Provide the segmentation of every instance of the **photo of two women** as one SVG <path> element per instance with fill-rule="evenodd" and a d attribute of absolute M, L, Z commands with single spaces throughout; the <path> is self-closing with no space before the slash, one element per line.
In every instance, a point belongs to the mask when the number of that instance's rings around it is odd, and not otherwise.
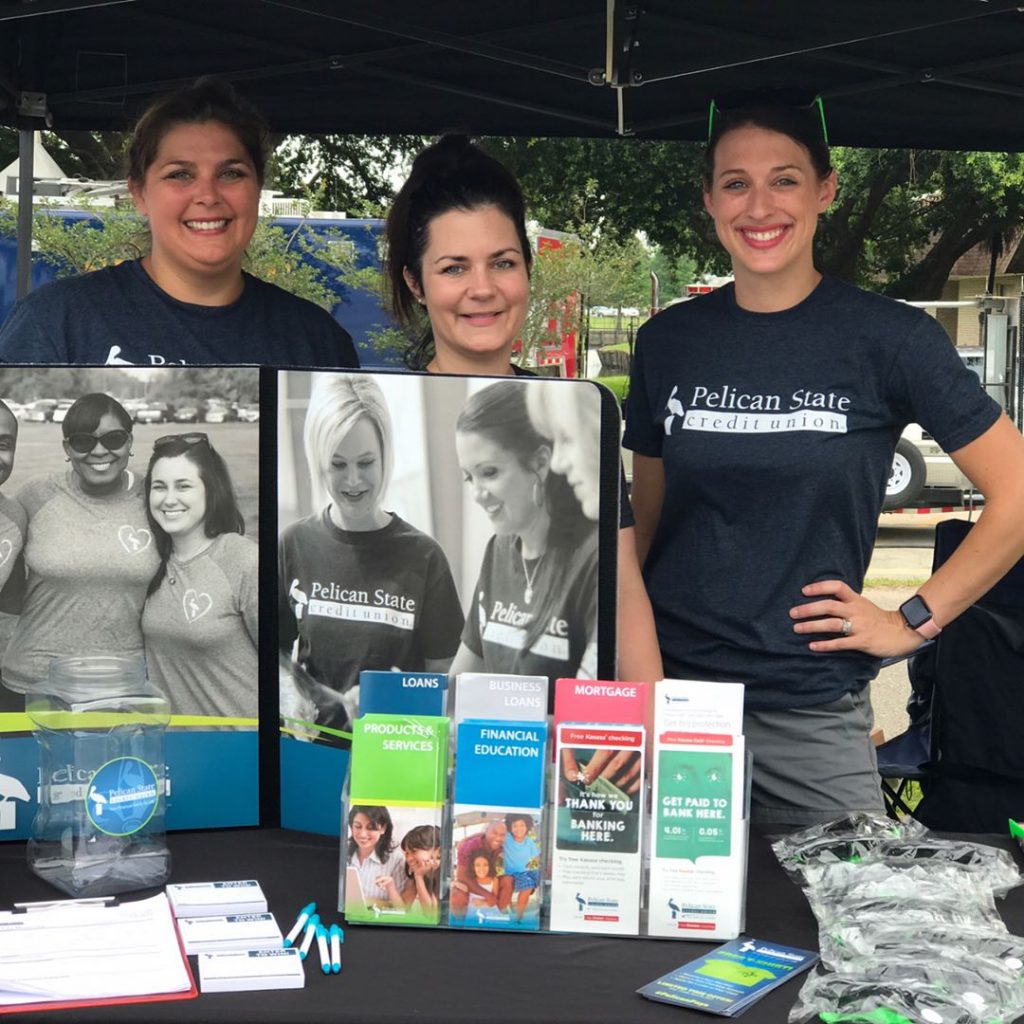
<path fill-rule="evenodd" d="M 68 656 L 108 655 L 145 660 L 150 682 L 167 697 L 171 713 L 181 724 L 256 729 L 258 713 L 258 369 L 153 368 L 0 369 L 0 605 L 1 711 L 23 713 L 32 694 L 46 689 L 51 659 Z"/>
<path fill-rule="evenodd" d="M 600 392 L 591 384 L 545 380 L 453 378 L 440 376 L 294 371 L 280 375 L 278 416 L 279 594 L 282 730 L 298 738 L 342 746 L 357 710 L 360 670 L 515 673 L 561 677 L 597 677 Z"/>

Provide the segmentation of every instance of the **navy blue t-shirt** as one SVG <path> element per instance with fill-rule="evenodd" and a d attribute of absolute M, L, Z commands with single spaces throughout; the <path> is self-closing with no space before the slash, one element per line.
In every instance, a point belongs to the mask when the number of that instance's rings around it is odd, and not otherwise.
<path fill-rule="evenodd" d="M 137 260 L 44 285 L 18 302 L 0 331 L 0 363 L 134 365 L 203 364 L 260 364 L 313 367 L 358 367 L 358 358 L 350 336 L 323 308 L 245 273 L 243 295 L 227 306 L 204 306 L 178 301 L 156 286 Z"/>
<path fill-rule="evenodd" d="M 657 315 L 639 331 L 632 370 L 624 444 L 639 454 L 663 459 L 665 501 L 643 572 L 654 610 L 667 676 L 744 682 L 748 707 L 785 707 L 824 703 L 861 688 L 877 673 L 878 660 L 857 652 L 822 654 L 808 650 L 809 635 L 793 633 L 789 608 L 805 601 L 800 587 L 817 580 L 838 578 L 859 592 L 869 562 L 895 446 L 905 424 L 917 421 L 950 453 L 983 434 L 1001 414 L 935 320 L 918 310 L 826 277 L 803 303 L 779 313 L 752 313 L 737 306 L 732 285 Z"/>

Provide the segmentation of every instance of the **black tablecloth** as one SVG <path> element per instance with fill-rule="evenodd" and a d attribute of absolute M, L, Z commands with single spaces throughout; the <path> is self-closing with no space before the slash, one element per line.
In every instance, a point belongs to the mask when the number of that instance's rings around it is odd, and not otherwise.
<path fill-rule="evenodd" d="M 194 1000 L 19 1014 L 26 1019 L 71 1022 L 168 1021 L 195 1022 L 357 1021 L 369 1024 L 406 1024 L 410 1021 L 483 1023 L 552 1021 L 562 1024 L 709 1022 L 709 1015 L 646 1001 L 634 993 L 639 986 L 713 948 L 713 944 L 659 940 L 350 926 L 345 929 L 341 976 L 322 976 L 315 951 L 307 962 L 305 990 L 205 994 Z M 171 834 L 174 882 L 257 877 L 283 930 L 290 928 L 300 907 L 313 899 L 328 923 L 336 918 L 338 841 L 281 829 Z M 763 834 L 754 833 L 750 845 L 746 935 L 816 950 L 818 930 L 803 895 L 779 867 Z M 54 899 L 55 891 L 28 871 L 23 843 L 0 844 L 0 908 L 22 900 Z M 784 1021 L 802 983 L 798 979 L 770 993 L 742 1016 L 745 1024 L 779 1024 Z M 1010 931 L 1024 935 L 1024 890 L 1017 889 L 999 904 Z M 1009 848 L 1010 840 L 974 836 Z"/>

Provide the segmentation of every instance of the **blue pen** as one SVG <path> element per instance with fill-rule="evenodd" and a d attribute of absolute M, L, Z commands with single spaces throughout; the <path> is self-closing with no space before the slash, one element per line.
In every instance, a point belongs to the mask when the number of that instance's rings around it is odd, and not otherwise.
<path fill-rule="evenodd" d="M 325 975 L 331 973 L 331 962 L 328 947 L 327 937 L 328 933 L 326 928 L 322 923 L 317 925 L 316 931 L 316 935 L 321 964 L 322 971 Z"/>
<path fill-rule="evenodd" d="M 304 961 L 306 958 L 313 940 L 316 934 L 316 929 L 320 922 L 320 918 L 317 914 L 313 914 L 309 919 L 307 923 L 305 935 L 299 948 L 300 958 Z"/>
<path fill-rule="evenodd" d="M 336 924 L 332 924 L 330 931 L 331 969 L 333 973 L 340 973 L 341 969 L 340 947 L 344 940 L 344 931 Z"/>
<path fill-rule="evenodd" d="M 295 940 L 306 925 L 310 917 L 314 912 L 316 908 L 316 902 L 311 902 L 304 906 L 300 911 L 296 921 L 292 929 L 284 939 L 283 944 L 285 948 L 292 946 Z"/>

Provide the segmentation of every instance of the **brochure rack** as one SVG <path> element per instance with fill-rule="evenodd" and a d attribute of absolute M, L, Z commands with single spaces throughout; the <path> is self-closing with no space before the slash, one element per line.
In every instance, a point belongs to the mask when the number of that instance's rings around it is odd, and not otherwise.
<path fill-rule="evenodd" d="M 653 736 L 642 721 L 558 722 L 558 703 L 553 730 L 546 723 L 465 719 L 452 733 L 438 848 L 425 854 L 438 904 L 431 914 L 423 914 L 416 889 L 419 866 L 401 844 L 413 821 L 392 815 L 392 849 L 378 852 L 379 865 L 406 887 L 407 912 L 361 887 L 352 820 L 367 805 L 343 787 L 338 910 L 357 909 L 348 919 L 356 923 L 605 934 L 702 940 L 734 939 L 744 927 L 750 765 L 741 736 L 742 686 L 667 680 L 654 686 Z M 513 841 L 536 847 L 536 892 L 531 891 L 530 865 L 517 863 L 511 879 L 503 864 Z M 644 685 L 558 679 L 558 694 L 586 686 L 596 690 Z M 439 719 L 396 715 L 412 736 Z M 646 718 L 649 703 L 633 698 L 633 709 L 621 717 Z M 358 744 L 352 750 L 352 771 L 359 776 L 362 752 Z M 421 803 L 420 815 L 436 812 Z M 377 748 L 372 757 L 388 756 Z"/>

